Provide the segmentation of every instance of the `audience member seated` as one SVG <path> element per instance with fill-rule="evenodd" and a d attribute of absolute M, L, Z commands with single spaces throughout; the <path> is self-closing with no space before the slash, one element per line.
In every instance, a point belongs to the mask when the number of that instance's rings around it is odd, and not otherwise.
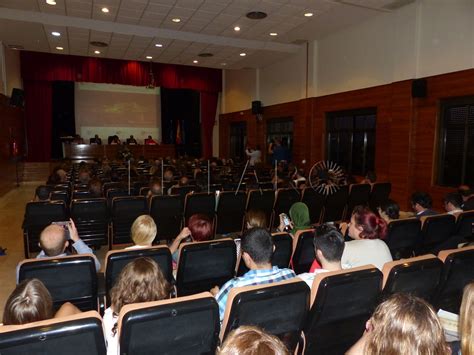
<path fill-rule="evenodd" d="M 386 262 L 392 261 L 392 257 L 389 249 L 385 242 L 381 239 L 385 238 L 387 230 L 387 224 L 382 218 L 378 217 L 368 208 L 361 206 L 356 206 L 352 215 L 348 230 L 349 237 L 354 240 L 345 243 L 345 246 L 341 261 L 344 269 L 357 267 L 369 264 L 372 264 L 381 270 Z"/>
<path fill-rule="evenodd" d="M 46 184 L 50 185 L 54 185 L 63 183 L 67 182 L 67 174 L 65 170 L 60 167 L 56 167 L 53 171 L 53 173 L 49 176 Z"/>
<path fill-rule="evenodd" d="M 471 187 L 467 185 L 462 185 L 458 188 L 458 192 L 461 194 L 463 202 L 462 206 L 461 206 L 464 211 L 473 210 L 474 210 L 474 189 Z"/>
<path fill-rule="evenodd" d="M 48 201 L 50 198 L 50 187 L 43 185 L 39 186 L 38 186 L 35 191 L 35 196 L 34 201 Z"/>
<path fill-rule="evenodd" d="M 363 184 L 372 184 L 376 182 L 377 178 L 376 173 L 373 171 L 368 171 L 364 178 L 360 183 Z"/>
<path fill-rule="evenodd" d="M 411 197 L 411 201 L 412 207 L 415 213 L 417 218 L 439 214 L 436 211 L 432 210 L 432 199 L 430 195 L 426 193 L 422 192 L 414 192 Z"/>
<path fill-rule="evenodd" d="M 309 214 L 309 210 L 306 204 L 302 202 L 295 202 L 291 207 L 289 211 L 289 215 L 290 219 L 288 227 L 285 223 L 283 214 L 280 215 L 280 223 L 276 230 L 281 232 L 285 231 L 289 228 L 291 234 L 295 234 L 299 230 L 309 229 L 312 228 Z"/>
<path fill-rule="evenodd" d="M 158 143 L 153 139 L 151 135 L 150 134 L 146 140 L 145 138 L 145 145 L 157 145 Z"/>
<path fill-rule="evenodd" d="M 254 326 L 240 326 L 240 327 L 232 331 L 226 338 L 222 346 L 218 348 L 216 355 L 288 355 L 290 354 L 287 348 L 279 338 L 266 332 L 259 328 Z"/>
<path fill-rule="evenodd" d="M 160 181 L 158 180 L 152 180 L 149 186 L 150 188 L 148 192 L 147 197 L 150 198 L 154 196 L 157 196 L 162 195 L 162 186 Z"/>
<path fill-rule="evenodd" d="M 152 217 L 148 215 L 140 215 L 133 223 L 131 229 L 131 238 L 135 245 L 125 248 L 126 249 L 136 249 L 152 247 L 152 244 L 156 236 L 157 232 L 157 227 Z"/>
<path fill-rule="evenodd" d="M 55 318 L 58 318 L 75 314 L 81 311 L 69 302 L 64 303 L 54 315 L 52 298 L 48 290 L 40 280 L 36 279 L 27 279 L 18 284 L 15 289 L 8 298 L 5 305 L 3 316 L 3 325 L 18 325 Z"/>
<path fill-rule="evenodd" d="M 246 229 L 250 229 L 256 227 L 262 228 L 266 228 L 268 224 L 267 225 L 267 221 L 265 213 L 261 210 L 250 210 L 246 212 L 245 217 L 245 221 Z"/>
<path fill-rule="evenodd" d="M 443 199 L 445 211 L 449 214 L 455 215 L 463 212 L 462 208 L 461 210 L 462 200 L 461 195 L 457 193 L 448 193 Z"/>
<path fill-rule="evenodd" d="M 223 285 L 221 289 L 216 285 L 210 292 L 215 296 L 219 306 L 220 317 L 221 321 L 223 320 L 227 300 L 230 290 L 235 287 L 239 287 L 272 283 L 289 279 L 295 277 L 294 271 L 286 268 L 280 269 L 276 266 L 272 266 L 271 260 L 275 248 L 273 242 L 271 234 L 266 229 L 260 228 L 252 228 L 243 235 L 241 243 L 242 258 L 246 265 L 250 270 L 242 276 L 230 280 Z"/>
<path fill-rule="evenodd" d="M 101 145 L 102 143 L 101 138 L 97 135 L 99 134 L 94 134 L 96 135 L 92 138 L 90 138 L 90 142 L 91 146 L 92 144 Z"/>
<path fill-rule="evenodd" d="M 189 218 L 188 222 L 188 226 L 182 229 L 179 235 L 178 235 L 170 246 L 170 250 L 173 258 L 173 262 L 177 264 L 179 253 L 179 246 L 183 241 L 188 242 L 197 242 L 210 240 L 212 237 L 213 228 L 212 225 L 212 221 L 206 215 L 200 214 L 194 214 Z"/>
<path fill-rule="evenodd" d="M 118 136 L 117 135 L 113 135 L 115 136 L 112 136 L 112 140 L 110 142 L 111 145 L 120 145 L 121 143 L 121 142 Z"/>
<path fill-rule="evenodd" d="M 91 179 L 89 170 L 86 169 L 88 168 L 83 168 L 83 169 L 79 171 L 78 178 L 78 180 L 79 184 L 86 185 L 90 182 L 90 178 Z"/>
<path fill-rule="evenodd" d="M 122 307 L 128 304 L 155 301 L 161 300 L 169 298 L 171 289 L 161 270 L 155 261 L 146 257 L 141 257 L 130 262 L 123 268 L 110 292 L 111 302 L 111 306 L 105 310 L 103 320 L 104 328 L 107 344 L 107 355 L 118 355 L 118 341 L 117 330 L 118 326 L 117 322 L 119 313 Z"/>
<path fill-rule="evenodd" d="M 92 249 L 85 244 L 80 238 L 75 225 L 71 218 L 67 226 L 67 230 L 61 226 L 56 224 L 52 224 L 48 226 L 41 232 L 40 236 L 39 245 L 42 250 L 36 257 L 37 258 L 58 257 L 67 256 L 66 249 L 69 245 L 69 240 L 73 241 L 72 248 L 79 254 L 93 254 Z M 100 264 L 97 258 L 94 256 L 95 265 L 98 272 L 100 268 Z"/>
<path fill-rule="evenodd" d="M 474 354 L 474 282 L 472 282 L 465 286 L 459 315 L 458 332 L 460 336 L 460 341 L 455 341 L 450 343 L 452 354 L 459 355 L 469 354 L 470 355 Z"/>
<path fill-rule="evenodd" d="M 345 245 L 344 238 L 337 228 L 326 224 L 322 224 L 316 228 L 313 240 L 316 261 L 321 265 L 322 269 L 316 269 L 312 272 L 296 275 L 307 283 L 310 288 L 316 275 L 322 272 L 337 271 L 342 269 L 341 262 L 341 257 L 342 257 Z"/>
<path fill-rule="evenodd" d="M 387 224 L 394 220 L 398 220 L 400 217 L 400 208 L 398 204 L 394 201 L 390 199 L 383 204 L 378 208 L 378 211 L 379 215 Z"/>
<path fill-rule="evenodd" d="M 136 145 L 138 144 L 136 140 L 133 135 L 129 135 L 131 136 L 126 140 L 127 145 Z"/>
<path fill-rule="evenodd" d="M 76 134 L 73 139 L 72 144 L 84 144 L 84 141 L 82 137 L 78 134 Z"/>
<path fill-rule="evenodd" d="M 366 325 L 366 329 L 361 339 L 345 354 L 352 355 L 377 355 L 381 354 L 404 355 L 430 354 L 435 355 L 447 355 L 452 354 L 444 338 L 444 333 L 440 322 L 435 312 L 427 302 L 417 297 L 407 294 L 400 293 L 394 295 L 379 305 Z"/>
<path fill-rule="evenodd" d="M 102 190 L 102 183 L 100 179 L 94 178 L 90 180 L 88 184 L 88 189 L 90 194 L 92 198 L 99 198 L 103 197 Z"/>

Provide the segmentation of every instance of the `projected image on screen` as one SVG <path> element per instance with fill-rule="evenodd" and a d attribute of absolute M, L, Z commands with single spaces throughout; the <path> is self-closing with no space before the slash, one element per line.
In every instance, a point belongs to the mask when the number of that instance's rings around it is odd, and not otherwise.
<path fill-rule="evenodd" d="M 76 132 L 80 133 L 82 137 L 86 139 L 97 134 L 103 139 L 116 134 L 123 140 L 133 134 L 140 144 L 151 134 L 156 140 L 161 141 L 161 101 L 159 88 L 151 89 L 143 87 L 110 84 L 76 83 L 75 88 L 75 112 Z"/>

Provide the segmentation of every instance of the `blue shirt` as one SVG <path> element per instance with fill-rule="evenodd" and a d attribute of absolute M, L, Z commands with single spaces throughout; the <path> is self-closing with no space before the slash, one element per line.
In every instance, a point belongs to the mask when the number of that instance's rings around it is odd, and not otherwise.
<path fill-rule="evenodd" d="M 273 266 L 272 269 L 262 270 L 250 270 L 242 276 L 230 280 L 223 285 L 216 297 L 219 306 L 220 320 L 223 321 L 228 296 L 231 289 L 237 287 L 260 285 L 278 282 L 290 279 L 296 276 L 293 270 L 285 268 L 280 270 L 277 266 Z"/>

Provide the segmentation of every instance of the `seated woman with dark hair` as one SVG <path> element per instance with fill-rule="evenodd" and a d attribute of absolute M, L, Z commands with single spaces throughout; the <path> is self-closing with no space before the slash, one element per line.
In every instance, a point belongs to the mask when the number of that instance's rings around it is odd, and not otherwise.
<path fill-rule="evenodd" d="M 267 228 L 267 219 L 265 213 L 261 210 L 250 210 L 246 212 L 245 217 L 245 229 L 250 229 L 255 227 L 266 228 Z"/>
<path fill-rule="evenodd" d="M 134 303 L 158 301 L 169 298 L 171 287 L 156 262 L 150 258 L 142 257 L 129 262 L 122 270 L 110 292 L 111 306 L 105 310 L 103 320 L 104 327 L 107 344 L 107 355 L 118 354 L 117 322 L 120 311 L 123 306 Z"/>
<path fill-rule="evenodd" d="M 189 218 L 188 222 L 188 226 L 182 229 L 179 235 L 178 235 L 170 246 L 170 250 L 172 254 L 174 263 L 176 263 L 178 259 L 179 251 L 178 253 L 179 245 L 184 241 L 189 242 L 193 242 L 206 241 L 212 238 L 213 229 L 212 222 L 210 218 L 203 214 L 194 214 Z"/>
<path fill-rule="evenodd" d="M 385 242 L 381 239 L 385 238 L 387 231 L 387 223 L 381 218 L 374 214 L 368 207 L 358 206 L 354 209 L 348 229 L 348 233 L 352 241 L 346 242 L 341 262 L 344 269 L 356 267 L 371 264 L 382 270 L 384 264 L 393 260 L 389 249 Z"/>
<path fill-rule="evenodd" d="M 378 213 L 381 218 L 387 222 L 385 223 L 389 223 L 394 220 L 400 219 L 400 208 L 398 204 L 394 201 L 390 199 L 389 199 L 379 207 L 378 208 Z"/>
<path fill-rule="evenodd" d="M 52 298 L 48 290 L 40 280 L 36 279 L 27 279 L 18 284 L 16 288 L 9 297 L 5 305 L 3 317 L 3 325 L 18 325 L 45 320 L 53 318 L 58 318 L 75 314 L 81 311 L 69 302 L 64 303 L 56 313 L 54 314 Z"/>

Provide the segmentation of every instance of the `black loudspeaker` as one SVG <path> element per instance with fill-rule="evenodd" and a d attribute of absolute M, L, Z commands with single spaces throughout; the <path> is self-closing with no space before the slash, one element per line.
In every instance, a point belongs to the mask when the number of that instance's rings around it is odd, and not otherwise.
<path fill-rule="evenodd" d="M 259 115 L 259 114 L 263 114 L 263 109 L 261 101 L 252 101 L 252 114 Z"/>
<path fill-rule="evenodd" d="M 24 91 L 21 89 L 17 88 L 13 88 L 10 100 L 10 105 L 16 107 L 23 107 L 24 101 Z"/>
<path fill-rule="evenodd" d="M 425 98 L 427 95 L 427 80 L 425 79 L 416 79 L 412 81 L 412 97 L 415 98 Z"/>

